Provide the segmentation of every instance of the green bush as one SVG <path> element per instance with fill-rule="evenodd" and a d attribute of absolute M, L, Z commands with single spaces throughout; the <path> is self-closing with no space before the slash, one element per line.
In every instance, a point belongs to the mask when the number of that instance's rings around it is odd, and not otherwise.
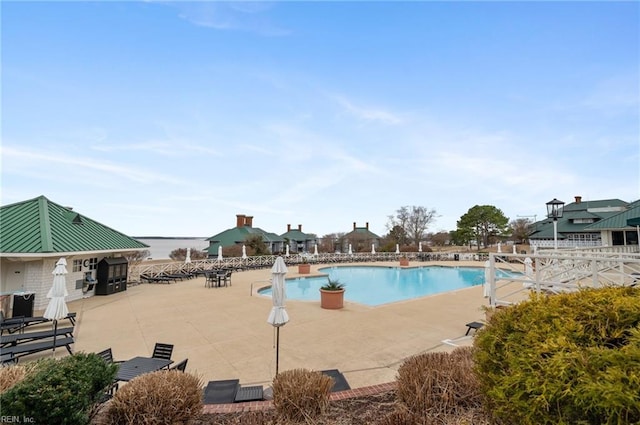
<path fill-rule="evenodd" d="M 318 371 L 311 371 L 304 369 L 295 369 L 279 373 L 275 378 L 272 385 L 273 391 L 273 399 L 274 405 L 279 416 L 285 420 L 296 421 L 309 421 L 323 413 L 326 409 L 329 403 L 329 397 L 331 388 L 334 380 Z"/>
<path fill-rule="evenodd" d="M 164 370 L 142 375 L 132 380 L 117 391 L 106 409 L 104 423 L 115 425 L 159 425 L 186 424 L 198 417 L 202 412 L 202 380 L 194 374 Z"/>
<path fill-rule="evenodd" d="M 479 379 L 487 408 L 499 422 L 512 424 L 640 424 L 640 288 L 613 287 L 580 291 L 576 293 L 548 296 L 532 296 L 531 300 L 508 308 L 491 318 L 489 325 L 480 330 L 475 338 L 476 371 Z"/>
<path fill-rule="evenodd" d="M 89 424 L 89 414 L 94 404 L 99 401 L 105 388 L 112 382 L 117 372 L 117 366 L 105 363 L 100 357 L 94 354 L 79 353 L 60 359 L 43 359 L 38 361 L 30 372 L 20 381 L 0 395 L 0 404 L 3 416 L 16 416 L 22 418 L 29 418 L 32 423 L 43 424 Z"/>

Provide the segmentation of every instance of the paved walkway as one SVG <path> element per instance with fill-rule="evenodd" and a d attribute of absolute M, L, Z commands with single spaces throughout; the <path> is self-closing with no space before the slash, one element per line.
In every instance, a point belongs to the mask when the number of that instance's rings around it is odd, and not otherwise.
<path fill-rule="evenodd" d="M 129 287 L 127 291 L 107 296 L 97 296 L 69 303 L 69 310 L 77 312 L 75 351 L 95 352 L 111 347 L 117 361 L 141 355 L 151 355 L 155 342 L 174 343 L 173 357 L 176 362 L 188 357 L 187 371 L 199 373 L 205 385 L 209 380 L 239 379 L 242 385 L 270 385 L 275 373 L 275 330 L 266 322 L 271 306 L 271 299 L 256 294 L 254 290 L 269 283 L 270 269 L 233 273 L 231 287 L 205 288 L 204 277 L 168 284 L 143 284 Z M 481 286 L 375 307 L 346 302 L 343 310 L 324 310 L 315 302 L 287 301 L 290 322 L 280 330 L 280 370 L 303 368 L 316 370 L 340 369 L 353 389 L 395 381 L 398 366 L 409 356 L 428 351 L 451 351 L 453 346 L 441 342 L 447 339 L 469 344 L 472 337 L 465 337 L 466 323 L 483 320 L 487 299 L 483 298 Z M 479 263 L 448 262 L 448 266 L 483 265 Z M 290 267 L 287 277 L 297 277 L 297 268 Z M 395 263 L 376 263 L 376 265 L 397 266 Z M 320 267 L 313 265 L 312 274 Z"/>

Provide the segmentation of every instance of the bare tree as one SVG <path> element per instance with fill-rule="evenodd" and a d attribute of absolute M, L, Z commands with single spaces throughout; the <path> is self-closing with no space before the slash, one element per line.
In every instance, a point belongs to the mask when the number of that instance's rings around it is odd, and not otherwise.
<path fill-rule="evenodd" d="M 439 246 L 441 247 L 446 245 L 451 240 L 451 236 L 449 232 L 441 231 L 440 232 L 433 234 L 432 234 L 430 239 L 433 245 L 435 246 Z"/>
<path fill-rule="evenodd" d="M 126 258 L 127 262 L 128 262 L 130 267 L 134 265 L 136 265 L 150 256 L 150 251 L 148 250 L 143 250 L 141 251 L 130 251 L 123 253 L 122 257 Z"/>
<path fill-rule="evenodd" d="M 422 241 L 429 226 L 437 217 L 437 213 L 435 209 L 428 209 L 422 206 L 403 206 L 397 210 L 395 216 L 389 216 L 389 221 L 387 224 L 387 229 L 390 230 L 397 226 L 403 229 L 406 236 L 406 240 L 398 241 L 401 245 L 410 242 L 416 245 Z"/>
<path fill-rule="evenodd" d="M 514 242 L 525 243 L 527 242 L 529 234 L 531 233 L 531 226 L 533 225 L 533 221 L 529 219 L 525 218 L 518 218 L 518 219 L 511 221 L 509 225 L 512 231 L 512 238 Z"/>

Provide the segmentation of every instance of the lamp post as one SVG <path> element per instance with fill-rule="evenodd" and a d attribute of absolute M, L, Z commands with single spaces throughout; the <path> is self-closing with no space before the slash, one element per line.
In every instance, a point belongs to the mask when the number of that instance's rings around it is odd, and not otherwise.
<path fill-rule="evenodd" d="M 558 247 L 557 234 L 557 220 L 562 217 L 563 213 L 564 202 L 558 200 L 554 198 L 553 200 L 546 203 L 547 209 L 547 217 L 553 219 L 554 235 L 554 248 L 556 251 Z"/>

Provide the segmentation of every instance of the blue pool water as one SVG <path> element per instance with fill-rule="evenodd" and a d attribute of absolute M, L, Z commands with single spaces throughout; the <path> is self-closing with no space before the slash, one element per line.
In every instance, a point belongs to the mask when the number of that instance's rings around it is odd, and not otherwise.
<path fill-rule="evenodd" d="M 462 267 L 444 267 L 434 266 L 411 268 L 387 267 L 328 267 L 319 269 L 320 272 L 345 284 L 345 300 L 373 306 L 416 298 L 420 297 L 483 284 L 484 280 L 484 268 Z M 319 288 L 327 282 L 327 276 L 286 279 L 286 294 L 288 299 L 312 301 L 320 301 Z M 259 294 L 271 295 L 271 288 L 260 290 Z M 504 272 L 496 271 L 497 277 Z"/>

